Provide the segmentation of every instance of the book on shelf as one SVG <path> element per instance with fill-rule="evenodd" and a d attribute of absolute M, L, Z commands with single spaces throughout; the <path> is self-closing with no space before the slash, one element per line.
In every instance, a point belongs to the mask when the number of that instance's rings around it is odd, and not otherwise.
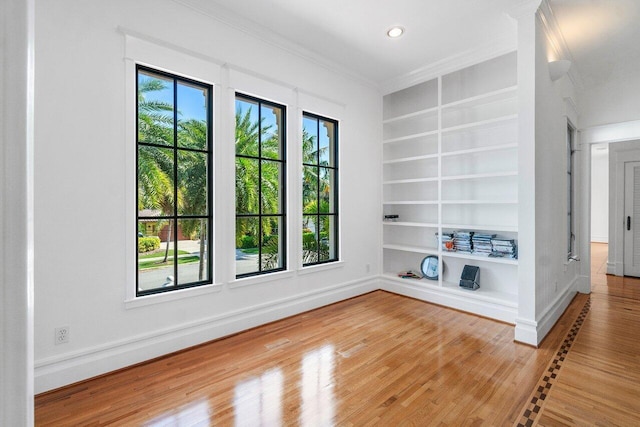
<path fill-rule="evenodd" d="M 517 259 L 517 244 L 514 239 L 502 238 L 493 233 L 469 231 L 454 231 L 450 233 L 436 233 L 437 244 L 446 252 L 455 252 L 482 257 L 496 257 Z"/>

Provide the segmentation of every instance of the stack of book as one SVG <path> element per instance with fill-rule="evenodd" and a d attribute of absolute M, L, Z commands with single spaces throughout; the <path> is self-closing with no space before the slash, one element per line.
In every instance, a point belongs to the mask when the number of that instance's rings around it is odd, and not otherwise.
<path fill-rule="evenodd" d="M 517 246 L 515 240 L 511 239 L 499 238 L 492 238 L 491 241 L 492 247 L 492 251 L 491 256 L 496 257 L 501 257 L 517 259 Z"/>
<path fill-rule="evenodd" d="M 437 245 L 441 245 L 442 251 L 445 251 L 450 252 L 455 251 L 454 242 L 454 237 L 453 233 L 443 233 L 441 238 L 440 240 L 439 235 L 436 231 L 436 238 L 438 241 Z"/>
<path fill-rule="evenodd" d="M 471 254 L 473 247 L 472 244 L 472 239 L 474 232 L 462 231 L 456 231 L 453 233 L 454 247 L 457 252 Z"/>
<path fill-rule="evenodd" d="M 473 254 L 479 256 L 489 256 L 492 254 L 493 248 L 491 240 L 495 238 L 496 234 L 481 233 L 475 232 L 472 237 L 472 246 Z"/>

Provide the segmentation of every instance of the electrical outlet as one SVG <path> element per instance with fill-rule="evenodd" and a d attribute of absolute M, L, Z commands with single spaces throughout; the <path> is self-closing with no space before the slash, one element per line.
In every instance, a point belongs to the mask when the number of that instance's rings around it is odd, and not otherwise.
<path fill-rule="evenodd" d="M 54 332 L 55 342 L 56 346 L 58 344 L 68 343 L 69 341 L 69 329 L 71 329 L 67 326 L 56 328 L 55 328 Z"/>

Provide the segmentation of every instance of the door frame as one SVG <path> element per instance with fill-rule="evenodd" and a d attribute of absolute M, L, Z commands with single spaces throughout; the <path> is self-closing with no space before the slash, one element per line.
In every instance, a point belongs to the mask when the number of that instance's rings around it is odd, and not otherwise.
<path fill-rule="evenodd" d="M 610 201 L 613 196 L 613 200 L 610 204 L 609 225 L 609 252 L 607 266 L 607 273 L 622 277 L 624 274 L 624 245 L 625 217 L 625 164 L 632 162 L 640 162 L 640 139 L 623 144 L 612 144 L 609 151 L 610 159 Z"/>

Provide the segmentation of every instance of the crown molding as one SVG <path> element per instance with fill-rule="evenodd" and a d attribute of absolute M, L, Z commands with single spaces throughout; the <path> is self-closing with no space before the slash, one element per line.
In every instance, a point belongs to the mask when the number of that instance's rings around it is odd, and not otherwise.
<path fill-rule="evenodd" d="M 381 84 L 381 90 L 384 95 L 399 90 L 427 81 L 441 75 L 451 72 L 485 61 L 516 50 L 517 48 L 517 37 L 504 36 L 485 44 L 485 45 L 452 55 L 439 61 L 432 63 L 400 76 L 387 80 Z"/>
<path fill-rule="evenodd" d="M 571 52 L 567 44 L 557 20 L 548 0 L 542 0 L 539 9 L 538 18 L 541 23 L 545 36 L 559 59 L 566 59 L 571 61 L 572 65 L 567 74 L 576 89 L 583 90 L 584 85 Z"/>
<path fill-rule="evenodd" d="M 520 2 L 511 6 L 507 12 L 507 16 L 508 15 L 517 21 L 518 20 L 524 18 L 533 16 L 537 12 L 540 5 L 541 0 L 521 0 Z"/>
<path fill-rule="evenodd" d="M 379 90 L 379 84 L 333 61 L 329 60 L 323 56 L 273 32 L 259 23 L 242 17 L 226 8 L 212 1 L 196 0 L 171 0 L 174 2 L 191 10 L 250 36 L 262 42 L 324 68 L 329 71 L 346 77 L 374 90 Z"/>

